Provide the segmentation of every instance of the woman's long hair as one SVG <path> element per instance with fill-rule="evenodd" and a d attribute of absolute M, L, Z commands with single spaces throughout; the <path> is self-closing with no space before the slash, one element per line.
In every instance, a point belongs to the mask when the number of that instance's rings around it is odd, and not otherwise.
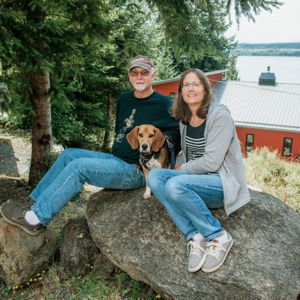
<path fill-rule="evenodd" d="M 175 103 L 173 109 L 173 116 L 178 120 L 184 124 L 188 124 L 190 122 L 192 115 L 188 105 L 184 102 L 182 94 L 182 89 L 183 81 L 187 74 L 192 73 L 196 74 L 200 81 L 204 86 L 205 90 L 205 94 L 201 104 L 197 112 L 197 116 L 203 119 L 205 119 L 207 115 L 209 106 L 213 98 L 209 81 L 206 75 L 200 69 L 192 68 L 187 70 L 183 73 L 179 82 L 177 93 L 175 100 Z"/>

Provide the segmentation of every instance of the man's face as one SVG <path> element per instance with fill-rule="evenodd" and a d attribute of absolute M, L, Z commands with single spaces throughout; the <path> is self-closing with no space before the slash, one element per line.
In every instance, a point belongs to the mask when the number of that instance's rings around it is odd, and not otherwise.
<path fill-rule="evenodd" d="M 153 70 L 149 71 L 139 67 L 136 67 L 132 69 L 128 72 L 130 82 L 135 90 L 141 92 L 145 91 L 151 88 L 152 88 L 152 84 L 155 78 L 155 74 Z"/>

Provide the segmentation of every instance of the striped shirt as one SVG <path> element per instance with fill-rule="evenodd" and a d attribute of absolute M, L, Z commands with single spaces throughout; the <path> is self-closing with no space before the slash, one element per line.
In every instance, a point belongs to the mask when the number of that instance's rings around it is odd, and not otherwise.
<path fill-rule="evenodd" d="M 206 124 L 206 119 L 200 126 L 194 127 L 188 124 L 187 127 L 186 141 L 186 145 L 187 161 L 193 160 L 203 156 L 205 149 L 205 143 L 204 132 Z"/>

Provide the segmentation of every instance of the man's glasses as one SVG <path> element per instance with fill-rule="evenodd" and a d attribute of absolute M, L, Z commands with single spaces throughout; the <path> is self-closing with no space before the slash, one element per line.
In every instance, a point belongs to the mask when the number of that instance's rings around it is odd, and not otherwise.
<path fill-rule="evenodd" d="M 188 89 L 189 87 L 198 88 L 202 85 L 201 84 L 199 81 L 199 83 L 195 82 L 190 82 L 192 83 L 187 82 L 182 84 L 182 89 Z"/>
<path fill-rule="evenodd" d="M 141 77 L 145 77 L 149 76 L 150 72 L 146 70 L 140 71 L 141 72 L 133 70 L 129 72 L 130 76 L 134 77 L 138 77 L 138 75 L 143 76 Z"/>

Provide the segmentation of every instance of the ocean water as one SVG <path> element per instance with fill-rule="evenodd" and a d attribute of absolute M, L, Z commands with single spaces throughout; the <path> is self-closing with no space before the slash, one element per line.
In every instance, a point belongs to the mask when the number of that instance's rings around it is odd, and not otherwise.
<path fill-rule="evenodd" d="M 241 81 L 251 81 L 258 82 L 259 77 L 262 72 L 267 72 L 267 67 L 270 66 L 270 72 L 275 73 L 277 83 L 300 83 L 300 57 L 280 56 L 238 56 L 236 67 L 239 73 L 239 77 Z"/>

